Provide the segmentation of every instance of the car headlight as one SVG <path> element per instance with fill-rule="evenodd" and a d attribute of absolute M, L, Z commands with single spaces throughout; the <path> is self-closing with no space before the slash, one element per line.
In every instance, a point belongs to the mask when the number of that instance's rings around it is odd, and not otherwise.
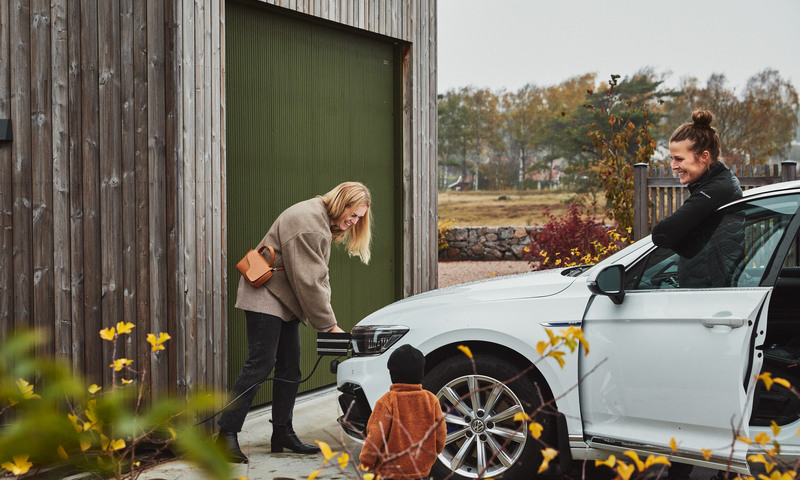
<path fill-rule="evenodd" d="M 379 355 L 385 352 L 408 332 L 410 328 L 403 326 L 356 326 L 351 331 L 353 351 L 353 356 L 362 356 Z"/>

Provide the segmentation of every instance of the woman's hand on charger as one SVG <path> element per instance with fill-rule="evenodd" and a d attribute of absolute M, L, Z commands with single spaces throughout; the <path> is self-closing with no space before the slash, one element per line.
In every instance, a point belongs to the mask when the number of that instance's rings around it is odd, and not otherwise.
<path fill-rule="evenodd" d="M 346 333 L 337 325 L 335 325 L 332 329 L 327 332 L 329 333 Z"/>

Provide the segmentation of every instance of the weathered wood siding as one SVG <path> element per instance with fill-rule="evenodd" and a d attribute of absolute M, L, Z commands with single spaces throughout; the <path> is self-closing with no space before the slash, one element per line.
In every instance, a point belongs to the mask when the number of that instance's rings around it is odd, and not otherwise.
<path fill-rule="evenodd" d="M 437 236 L 436 150 L 437 144 L 436 21 L 437 1 L 433 0 L 260 0 L 260 1 L 352 27 L 397 39 L 407 43 L 403 64 L 404 96 L 403 168 L 404 290 L 406 296 L 435 288 L 438 274 L 437 259 Z"/>
<path fill-rule="evenodd" d="M 49 339 L 39 352 L 67 359 L 77 371 L 102 385 L 110 380 L 111 345 L 99 339 L 98 330 L 124 322 L 136 323 L 134 334 L 121 340 L 117 350 L 135 361 L 134 368 L 147 371 L 148 391 L 183 394 L 202 385 L 226 386 L 226 276 L 224 0 L 13 0 L 0 2 L 0 118 L 11 118 L 14 140 L 0 142 L 0 338 L 24 327 L 39 327 Z M 403 162 L 404 291 L 407 295 L 430 289 L 436 285 L 436 0 L 311 1 L 268 2 L 272 4 L 405 42 Z M 152 355 L 145 336 L 149 333 L 168 332 L 172 337 L 165 350 Z"/>
<path fill-rule="evenodd" d="M 225 318 L 224 151 L 223 39 L 224 9 L 218 0 L 196 1 L 15 0 L 0 3 L 0 118 L 12 119 L 13 141 L 0 144 L 0 337 L 22 327 L 37 327 L 48 335 L 40 353 L 58 355 L 98 384 L 110 382 L 111 343 L 100 340 L 99 330 L 123 321 L 136 324 L 133 335 L 120 338 L 117 355 L 135 359 L 135 369 L 147 372 L 148 391 L 181 393 L 201 385 L 222 386 L 226 384 Z M 166 351 L 151 355 L 146 334 L 166 332 L 173 336 Z"/>

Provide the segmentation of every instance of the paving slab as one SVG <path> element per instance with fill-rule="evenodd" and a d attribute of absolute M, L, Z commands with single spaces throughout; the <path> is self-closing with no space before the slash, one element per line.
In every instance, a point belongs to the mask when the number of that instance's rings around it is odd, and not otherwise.
<path fill-rule="evenodd" d="M 242 477 L 252 480 L 306 480 L 314 470 L 324 468 L 316 479 L 325 480 L 340 480 L 357 478 L 351 466 L 349 471 L 342 472 L 338 464 L 329 464 L 323 468 L 323 454 L 304 455 L 291 453 L 270 453 L 271 420 L 271 405 L 263 408 L 251 410 L 238 437 L 242 450 L 249 458 L 249 464 L 234 464 L 232 478 L 237 479 Z M 301 440 L 310 444 L 315 440 L 327 442 L 335 451 L 343 451 L 345 445 L 351 456 L 356 456 L 360 453 L 361 445 L 345 435 L 336 420 L 341 415 L 337 399 L 338 393 L 334 386 L 300 395 L 297 400 L 294 411 L 293 427 Z M 189 480 L 210 479 L 200 468 L 184 460 L 176 459 L 145 470 L 139 477 L 140 480 Z"/>

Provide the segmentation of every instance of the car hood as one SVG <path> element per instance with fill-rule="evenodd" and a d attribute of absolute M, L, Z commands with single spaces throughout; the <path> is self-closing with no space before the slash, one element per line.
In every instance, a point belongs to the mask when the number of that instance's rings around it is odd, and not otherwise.
<path fill-rule="evenodd" d="M 446 287 L 412 296 L 389 305 L 365 317 L 359 324 L 388 324 L 403 316 L 406 312 L 424 309 L 447 308 L 451 306 L 463 307 L 469 304 L 551 296 L 563 291 L 580 277 L 561 275 L 562 269 L 557 269 L 499 277 Z"/>

